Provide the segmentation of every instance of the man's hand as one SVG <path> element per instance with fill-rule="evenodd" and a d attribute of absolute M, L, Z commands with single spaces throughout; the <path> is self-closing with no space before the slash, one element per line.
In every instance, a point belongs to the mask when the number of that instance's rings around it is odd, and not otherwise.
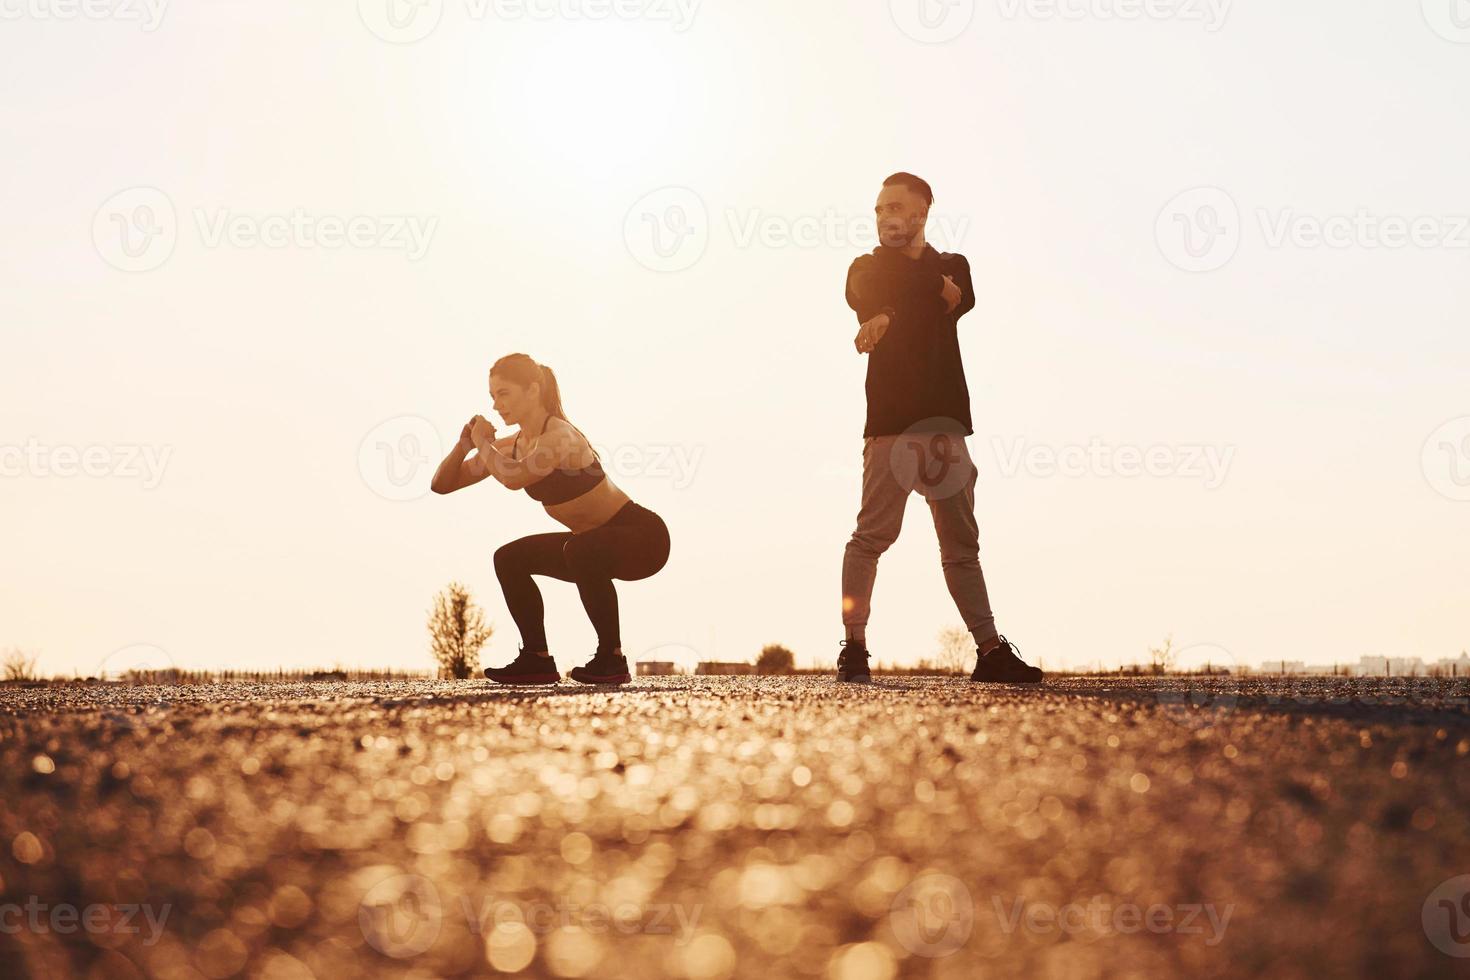
<path fill-rule="evenodd" d="M 948 304 L 948 312 L 953 312 L 963 300 L 963 293 L 950 275 L 943 276 L 944 284 L 941 294 Z"/>
<path fill-rule="evenodd" d="M 860 354 L 871 353 L 891 325 L 891 318 L 886 314 L 880 314 L 861 325 L 855 339 L 855 347 Z"/>

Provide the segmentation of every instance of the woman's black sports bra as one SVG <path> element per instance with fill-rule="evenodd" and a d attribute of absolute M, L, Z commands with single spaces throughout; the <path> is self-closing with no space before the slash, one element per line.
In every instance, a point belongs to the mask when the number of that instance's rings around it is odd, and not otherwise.
<path fill-rule="evenodd" d="M 524 488 L 529 496 L 540 503 L 549 506 L 568 502 L 588 492 L 607 479 L 599 460 L 594 457 L 591 465 L 578 469 L 556 469 L 543 478 Z M 513 450 L 513 458 L 517 458 L 519 432 Z"/>

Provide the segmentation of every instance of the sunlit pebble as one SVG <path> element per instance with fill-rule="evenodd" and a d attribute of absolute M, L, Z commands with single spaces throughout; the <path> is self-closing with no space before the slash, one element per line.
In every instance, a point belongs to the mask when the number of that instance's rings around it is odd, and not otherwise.
<path fill-rule="evenodd" d="M 215 840 L 212 834 L 206 829 L 196 827 L 188 832 L 184 839 L 184 850 L 191 857 L 197 860 L 203 860 L 209 858 L 215 851 Z"/>
<path fill-rule="evenodd" d="M 682 949 L 680 959 L 683 974 L 691 980 L 725 980 L 733 974 L 737 963 L 736 953 L 730 942 L 721 934 L 705 932 L 699 935 Z"/>
<path fill-rule="evenodd" d="M 896 975 L 897 965 L 895 956 L 886 946 L 872 941 L 841 947 L 833 956 L 828 969 L 828 977 L 832 980 L 890 980 Z"/>
<path fill-rule="evenodd" d="M 269 908 L 269 916 L 272 924 L 282 929 L 295 929 L 307 920 L 312 910 L 312 901 L 301 888 L 294 885 L 283 885 L 277 889 L 270 899 Z"/>
<path fill-rule="evenodd" d="M 559 928 L 549 936 L 546 943 L 545 956 L 551 971 L 558 976 L 575 978 L 586 976 L 595 969 L 603 955 L 602 944 L 599 938 L 578 927 Z"/>
<path fill-rule="evenodd" d="M 29 865 L 40 861 L 44 854 L 44 846 L 36 835 L 28 831 L 17 834 L 12 843 L 12 854 L 16 861 L 22 864 Z"/>
<path fill-rule="evenodd" d="M 803 899 L 803 892 L 793 877 L 785 868 L 765 863 L 757 863 L 746 868 L 741 874 L 738 888 L 741 904 L 750 909 L 760 909 L 775 905 L 794 905 Z"/>
<path fill-rule="evenodd" d="M 532 963 L 538 945 L 534 934 L 524 923 L 507 921 L 498 923 L 485 937 L 485 957 L 491 967 L 502 973 L 519 973 Z"/>
<path fill-rule="evenodd" d="M 563 860 L 572 865 L 580 865 L 584 863 L 591 857 L 593 850 L 592 842 L 586 834 L 579 832 L 573 832 L 564 836 L 561 841 L 560 850 Z"/>
<path fill-rule="evenodd" d="M 194 952 L 195 965 L 204 976 L 218 980 L 233 976 L 241 970 L 245 964 L 248 954 L 246 946 L 228 929 L 216 929 L 204 935 Z"/>
<path fill-rule="evenodd" d="M 315 975 L 304 963 L 292 956 L 279 950 L 273 950 L 266 954 L 260 966 L 251 972 L 254 980 L 316 980 Z"/>
<path fill-rule="evenodd" d="M 486 829 L 487 836 L 494 842 L 500 844 L 512 844 L 521 834 L 521 819 L 514 814 L 497 814 L 488 821 Z"/>

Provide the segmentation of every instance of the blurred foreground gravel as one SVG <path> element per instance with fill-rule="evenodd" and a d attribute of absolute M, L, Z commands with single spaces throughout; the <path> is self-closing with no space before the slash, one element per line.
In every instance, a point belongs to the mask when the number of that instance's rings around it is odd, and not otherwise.
<path fill-rule="evenodd" d="M 1470 682 L 1456 681 L 1151 680 L 1073 677 L 1033 689 L 978 687 L 961 678 L 882 678 L 870 688 L 839 687 L 827 678 L 668 678 L 608 692 L 564 684 L 549 692 L 459 682 L 0 687 L 0 973 L 7 975 L 211 978 L 525 975 L 645 978 L 1091 976 L 1450 976 L 1470 968 L 1470 924 L 1470 865 Z"/>

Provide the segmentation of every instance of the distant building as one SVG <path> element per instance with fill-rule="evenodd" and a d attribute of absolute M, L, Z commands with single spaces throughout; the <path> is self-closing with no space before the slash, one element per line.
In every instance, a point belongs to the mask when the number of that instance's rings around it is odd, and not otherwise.
<path fill-rule="evenodd" d="M 1470 654 L 1463 652 L 1458 659 L 1442 658 L 1430 668 L 1430 672 L 1438 676 L 1461 677 L 1470 677 Z"/>
<path fill-rule="evenodd" d="M 1304 674 L 1308 672 L 1305 662 L 1297 661 L 1269 661 L 1263 663 L 1260 672 L 1264 674 Z"/>
<path fill-rule="evenodd" d="M 1361 676 L 1375 676 L 1379 677 L 1388 676 L 1389 672 L 1389 659 L 1385 657 L 1373 656 L 1362 656 L 1356 671 Z"/>
<path fill-rule="evenodd" d="M 1360 658 L 1360 662 L 1356 672 L 1361 676 L 1378 676 L 1406 677 L 1425 676 L 1430 672 L 1421 657 L 1397 657 L 1365 656 Z"/>
<path fill-rule="evenodd" d="M 675 666 L 673 662 L 667 661 L 643 661 L 636 664 L 638 676 L 669 675 L 675 674 Z"/>
<path fill-rule="evenodd" d="M 729 662 L 699 662 L 695 671 L 695 675 L 750 675 L 755 673 L 755 667 L 752 663 Z"/>

